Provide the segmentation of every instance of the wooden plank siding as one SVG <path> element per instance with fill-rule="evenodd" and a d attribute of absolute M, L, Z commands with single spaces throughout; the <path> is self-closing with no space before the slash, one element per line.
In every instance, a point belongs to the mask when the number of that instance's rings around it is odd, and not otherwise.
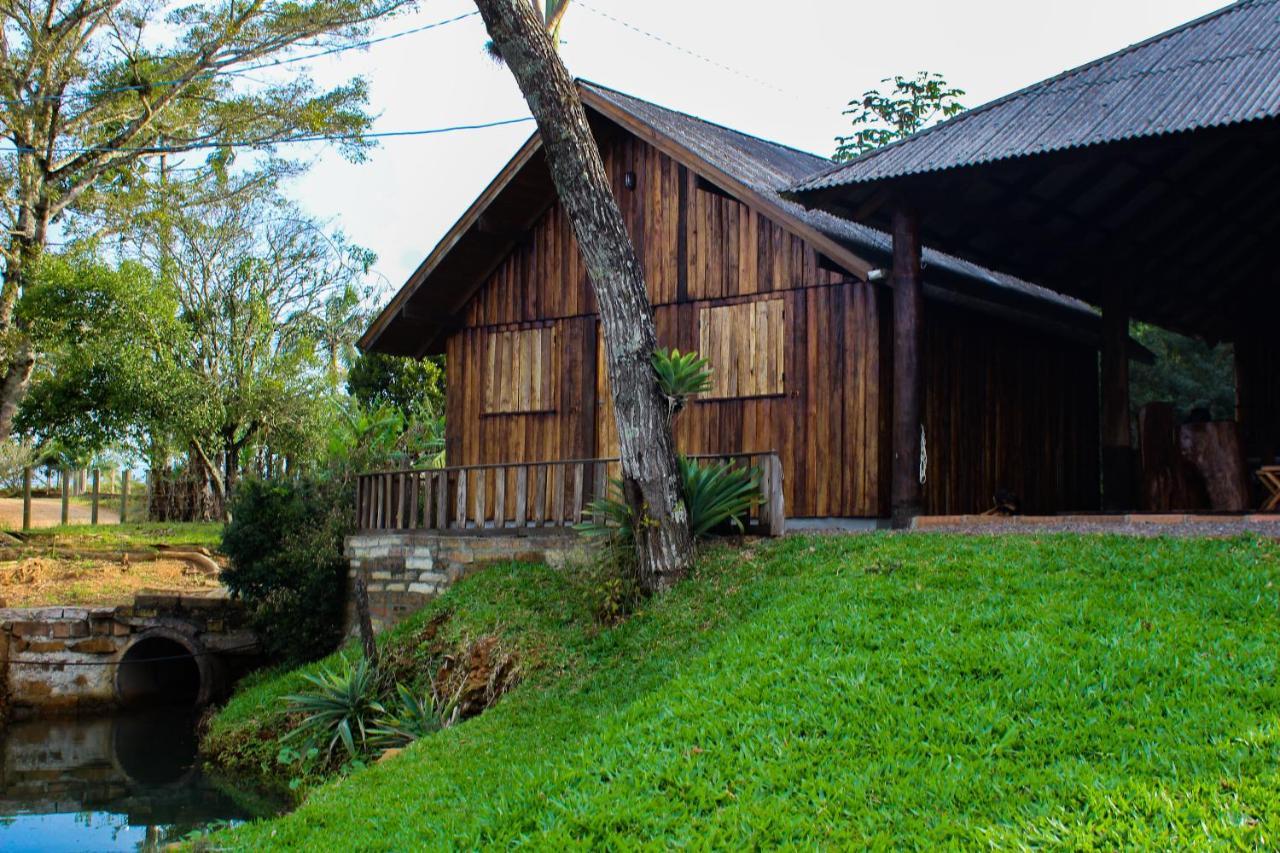
<path fill-rule="evenodd" d="M 780 456 L 788 516 L 877 517 L 888 513 L 890 343 L 887 329 L 888 289 L 833 270 L 810 245 L 757 210 L 718 191 L 691 168 L 635 137 L 622 134 L 602 144 L 605 165 L 646 274 L 660 345 L 700 349 L 702 310 L 743 304 L 743 317 L 766 303 L 781 306 L 781 393 L 695 401 L 677 420 L 677 444 L 682 452 L 715 454 L 776 450 Z M 559 205 L 551 206 L 514 250 L 501 261 L 462 311 L 462 328 L 447 339 L 447 455 L 450 466 L 617 456 L 617 446 L 594 298 L 568 223 Z M 1019 422 L 1019 429 L 1045 428 L 1044 443 L 1080 440 L 1079 456 L 1088 453 L 1087 439 L 1076 433 L 1091 416 L 1096 426 L 1096 356 L 1023 335 L 1017 341 L 1047 356 L 997 354 L 999 340 L 1014 340 L 1014 329 L 991 321 L 970 333 L 941 317 L 952 308 L 927 306 L 926 321 L 939 317 L 940 335 L 930 335 L 927 361 L 940 372 L 926 380 L 926 417 L 931 453 L 952 466 L 925 487 L 929 511 L 977 511 L 990 505 L 991 485 L 1012 451 L 988 429 L 1002 429 L 1020 416 L 1001 413 L 994 418 L 944 406 L 944 398 L 955 390 L 971 396 L 988 387 L 1043 399 L 1056 393 L 1084 407 L 1076 417 L 1062 411 Z M 492 333 L 554 328 L 558 368 L 551 412 L 484 414 L 486 342 Z M 520 487 L 511 468 L 504 475 L 488 474 L 483 493 L 491 513 L 499 493 L 508 507 L 533 503 L 534 477 Z M 975 434 L 992 443 L 992 460 L 969 470 L 937 441 L 975 442 Z M 1084 463 L 1069 475 L 1022 475 L 1037 491 L 1036 501 L 1047 500 L 1048 483 L 1064 476 L 1087 480 L 1089 469 Z M 571 477 L 542 486 L 566 491 L 570 507 L 576 485 Z M 981 417 L 972 430 L 953 428 L 956 422 Z M 587 472 L 584 489 L 596 492 L 594 472 Z M 976 358 L 971 378 L 970 365 L 947 360 Z M 1018 406 L 1018 400 L 1000 398 L 1000 406 Z M 1066 494 L 1071 501 L 1085 493 L 1082 488 Z M 1044 369 L 1035 383 L 1028 374 Z"/>
<path fill-rule="evenodd" d="M 926 312 L 923 367 L 925 371 L 924 417 L 928 464 L 924 496 L 926 514 L 953 514 L 988 509 L 997 488 L 1003 488 L 1020 498 L 1022 511 L 1036 515 L 1067 509 L 1097 509 L 1099 505 L 1098 353 L 1087 347 L 1047 337 L 966 311 Z"/>

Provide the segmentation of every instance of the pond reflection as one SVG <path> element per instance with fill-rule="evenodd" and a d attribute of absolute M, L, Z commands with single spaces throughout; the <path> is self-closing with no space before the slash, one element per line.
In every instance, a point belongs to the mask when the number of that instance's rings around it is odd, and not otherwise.
<path fill-rule="evenodd" d="M 0 734 L 0 851 L 112 850 L 156 850 L 202 827 L 244 820 L 277 812 L 280 804 L 232 787 L 226 780 L 208 775 L 200 764 L 194 715 L 182 710 L 165 710 L 125 716 L 60 720 L 35 720 L 14 723 Z"/>

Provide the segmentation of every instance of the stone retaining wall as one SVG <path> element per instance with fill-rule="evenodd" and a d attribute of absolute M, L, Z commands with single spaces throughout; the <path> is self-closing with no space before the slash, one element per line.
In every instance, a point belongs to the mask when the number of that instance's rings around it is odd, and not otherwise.
<path fill-rule="evenodd" d="M 220 593 L 199 595 L 157 592 L 137 594 L 132 605 L 109 607 L 49 607 L 0 609 L 0 712 L 19 716 L 111 710 L 121 705 L 116 688 L 117 664 L 137 640 L 159 632 L 183 639 L 185 645 L 203 655 L 240 658 L 257 654 L 257 637 L 249 628 L 242 606 Z"/>
<path fill-rule="evenodd" d="M 525 535 L 483 535 L 418 531 L 378 531 L 347 536 L 345 548 L 349 564 L 346 628 L 353 631 L 356 621 L 352 587 L 358 574 L 363 572 L 369 592 L 371 616 L 376 630 L 380 631 L 395 624 L 430 601 L 463 576 L 485 565 L 509 561 L 546 563 L 558 567 L 585 548 L 582 538 L 571 531 L 531 531 Z"/>

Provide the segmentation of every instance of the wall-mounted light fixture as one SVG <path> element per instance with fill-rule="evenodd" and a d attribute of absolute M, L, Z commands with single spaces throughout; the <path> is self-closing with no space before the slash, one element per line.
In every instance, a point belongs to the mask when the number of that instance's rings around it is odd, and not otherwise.
<path fill-rule="evenodd" d="M 636 176 L 634 171 L 627 171 L 624 175 L 624 187 L 629 190 L 634 190 L 636 186 Z"/>

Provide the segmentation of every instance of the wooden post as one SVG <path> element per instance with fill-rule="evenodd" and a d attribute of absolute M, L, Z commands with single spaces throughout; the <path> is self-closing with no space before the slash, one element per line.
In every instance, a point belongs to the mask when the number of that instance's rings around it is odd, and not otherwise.
<path fill-rule="evenodd" d="M 96 526 L 99 522 L 100 478 L 100 470 L 97 468 L 93 468 L 91 478 L 91 524 Z"/>
<path fill-rule="evenodd" d="M 769 454 L 765 460 L 769 473 L 768 477 L 769 491 L 767 495 L 768 509 L 769 535 L 775 537 L 783 535 L 785 531 L 785 511 L 783 473 L 780 459 L 777 454 Z"/>
<path fill-rule="evenodd" d="M 60 518 L 61 524 L 65 526 L 69 523 L 70 474 L 69 469 L 63 468 L 60 475 L 61 485 L 61 514 Z"/>
<path fill-rule="evenodd" d="M 893 388 L 891 501 L 892 524 L 894 528 L 910 527 L 914 518 L 920 514 L 922 506 L 922 491 L 919 473 L 923 386 L 923 377 L 920 367 L 922 338 L 923 306 L 921 271 L 921 249 L 919 240 L 917 214 L 900 203 L 894 210 L 892 220 L 893 242 Z"/>
<path fill-rule="evenodd" d="M 377 647 L 372 624 L 367 586 L 364 573 L 362 572 L 356 575 L 354 594 L 360 636 L 365 659 L 372 664 L 377 662 Z"/>
<path fill-rule="evenodd" d="M 22 531 L 28 531 L 31 527 L 32 475 L 32 467 L 24 467 L 23 472 L 23 502 Z"/>
<path fill-rule="evenodd" d="M 1134 508 L 1133 493 L 1134 460 L 1131 442 L 1128 343 L 1129 320 L 1123 288 L 1117 285 L 1106 289 L 1102 298 L 1101 395 L 1101 456 L 1103 480 L 1103 508 L 1107 510 L 1126 510 Z"/>
<path fill-rule="evenodd" d="M 121 475 L 121 499 L 119 515 L 119 520 L 122 525 L 127 522 L 127 517 L 129 490 L 130 472 L 128 468 L 123 468 Z"/>

